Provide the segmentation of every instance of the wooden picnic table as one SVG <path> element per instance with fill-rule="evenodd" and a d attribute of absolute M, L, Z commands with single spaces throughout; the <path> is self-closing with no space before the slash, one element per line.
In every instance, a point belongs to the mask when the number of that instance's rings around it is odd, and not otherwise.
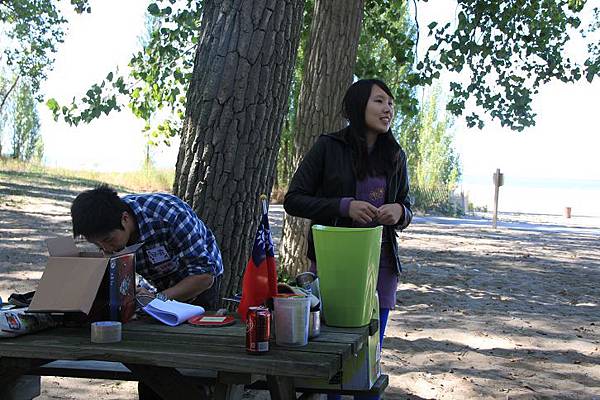
<path fill-rule="evenodd" d="M 302 347 L 278 347 L 272 339 L 269 353 L 261 355 L 247 355 L 245 348 L 245 325 L 238 320 L 233 326 L 219 327 L 202 327 L 185 324 L 175 327 L 166 326 L 154 320 L 142 319 L 123 324 L 122 342 L 107 344 L 90 343 L 90 327 L 60 327 L 14 338 L 0 339 L 0 387 L 8 385 L 25 375 L 54 360 L 90 360 L 120 362 L 138 378 L 166 399 L 206 399 L 206 393 L 188 377 L 181 373 L 181 369 L 199 369 L 213 371 L 217 374 L 215 394 L 218 398 L 238 397 L 244 384 L 251 383 L 261 377 L 265 379 L 273 399 L 296 399 L 295 378 L 313 378 L 328 381 L 341 373 L 344 359 L 357 353 L 367 340 L 370 328 L 337 328 L 322 326 L 321 334 Z"/>

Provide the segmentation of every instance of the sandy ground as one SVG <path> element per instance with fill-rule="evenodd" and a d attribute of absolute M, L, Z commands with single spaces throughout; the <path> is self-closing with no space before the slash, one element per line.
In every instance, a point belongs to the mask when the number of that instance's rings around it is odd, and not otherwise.
<path fill-rule="evenodd" d="M 385 394 L 385 399 L 600 399 L 600 310 L 599 306 L 600 268 L 600 218 L 574 216 L 567 220 L 561 216 L 508 214 L 500 215 L 499 229 L 493 230 L 488 216 L 458 220 L 449 218 L 427 217 L 416 218 L 413 224 L 401 234 L 400 242 L 405 270 L 397 294 L 397 308 L 391 313 L 383 351 L 383 369 L 390 377 L 390 385 Z M 51 181 L 29 174 L 8 174 L 0 172 L 0 296 L 5 299 L 12 293 L 34 290 L 47 258 L 43 240 L 56 235 L 69 234 L 68 206 L 73 197 L 91 183 L 82 181 Z M 137 399 L 135 382 L 97 381 L 49 377 L 43 379 L 41 399 Z M 281 206 L 272 206 L 271 217 L 275 235 L 278 240 L 282 212 Z"/>

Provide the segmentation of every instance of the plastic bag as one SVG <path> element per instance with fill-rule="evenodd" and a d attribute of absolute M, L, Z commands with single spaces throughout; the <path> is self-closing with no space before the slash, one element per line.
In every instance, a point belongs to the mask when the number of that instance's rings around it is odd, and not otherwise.
<path fill-rule="evenodd" d="M 39 331 L 48 328 L 56 326 L 57 323 L 50 314 L 42 313 L 27 313 L 27 308 L 18 308 L 16 309 L 4 310 L 0 311 L 0 337 L 12 337 Z"/>

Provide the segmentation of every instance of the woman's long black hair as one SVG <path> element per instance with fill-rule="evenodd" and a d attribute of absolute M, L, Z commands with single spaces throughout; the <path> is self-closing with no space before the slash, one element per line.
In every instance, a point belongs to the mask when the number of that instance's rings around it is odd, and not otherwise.
<path fill-rule="evenodd" d="M 360 181 L 368 176 L 386 175 L 386 172 L 392 172 L 400 153 L 400 147 L 393 135 L 391 128 L 385 133 L 378 135 L 375 145 L 370 154 L 368 150 L 366 136 L 367 131 L 365 117 L 366 108 L 373 85 L 377 85 L 389 96 L 393 99 L 391 91 L 383 81 L 375 79 L 364 79 L 353 83 L 346 92 L 342 104 L 342 116 L 348 120 L 349 124 L 345 132 L 345 138 L 351 147 L 353 155 L 353 166 L 355 174 Z"/>

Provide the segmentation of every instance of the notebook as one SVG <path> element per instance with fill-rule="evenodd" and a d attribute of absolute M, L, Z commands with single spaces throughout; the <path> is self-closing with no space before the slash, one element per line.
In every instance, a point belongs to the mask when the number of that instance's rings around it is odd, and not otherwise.
<path fill-rule="evenodd" d="M 163 300 L 155 299 L 142 308 L 144 311 L 156 319 L 170 326 L 176 326 L 195 316 L 202 315 L 205 311 L 203 307 L 180 302 L 175 300 L 161 301 Z"/>

